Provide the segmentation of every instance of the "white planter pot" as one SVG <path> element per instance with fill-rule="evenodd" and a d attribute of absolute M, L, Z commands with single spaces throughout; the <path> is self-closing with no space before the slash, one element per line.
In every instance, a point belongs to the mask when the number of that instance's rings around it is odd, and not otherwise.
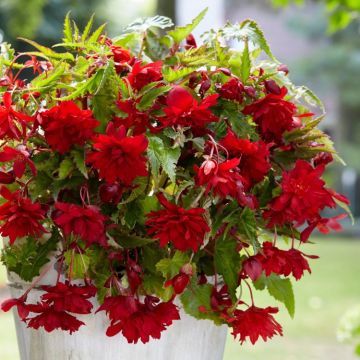
<path fill-rule="evenodd" d="M 125 338 L 120 335 L 110 338 L 104 335 L 109 322 L 103 313 L 77 316 L 81 321 L 85 322 L 86 326 L 82 326 L 79 331 L 71 335 L 67 332 L 58 330 L 48 333 L 42 329 L 36 330 L 27 328 L 26 324 L 19 320 L 16 309 L 14 313 L 17 335 L 21 360 L 222 360 L 228 327 L 223 326 L 219 327 L 207 320 L 198 320 L 189 316 L 181 309 L 180 315 L 181 319 L 174 322 L 167 330 L 163 332 L 160 340 L 153 340 L 146 344 L 128 344 Z M 9 276 L 11 296 L 16 298 L 22 295 L 29 285 L 12 274 Z M 34 303 L 38 301 L 42 292 L 34 288 L 28 295 L 28 301 Z M 51 274 L 42 279 L 41 284 L 53 284 L 54 280 L 50 282 Z"/>

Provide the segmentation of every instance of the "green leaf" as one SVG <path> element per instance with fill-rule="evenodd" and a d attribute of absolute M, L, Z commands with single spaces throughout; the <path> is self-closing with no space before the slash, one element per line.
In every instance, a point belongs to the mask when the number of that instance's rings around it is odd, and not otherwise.
<path fill-rule="evenodd" d="M 175 43 L 179 44 L 179 43 L 187 37 L 199 24 L 202 21 L 206 14 L 209 8 L 205 8 L 197 17 L 193 19 L 191 23 L 181 27 L 177 27 L 173 30 L 169 31 L 168 34 L 169 35 L 174 39 Z"/>
<path fill-rule="evenodd" d="M 240 41 L 251 41 L 255 48 L 259 48 L 265 52 L 273 61 L 278 62 L 278 61 L 274 56 L 267 42 L 262 30 L 255 21 L 248 19 L 238 24 L 234 24 L 228 23 L 220 32 L 226 40 L 231 40 L 236 39 Z"/>
<path fill-rule="evenodd" d="M 236 296 L 236 290 L 238 286 L 238 279 L 241 266 L 240 256 L 237 250 L 237 243 L 235 239 L 229 238 L 224 238 L 216 240 L 214 259 L 216 271 L 223 276 L 224 280 L 228 287 L 229 293 L 235 302 Z"/>
<path fill-rule="evenodd" d="M 82 35 L 81 38 L 81 39 L 84 43 L 90 33 L 93 23 L 94 18 L 94 14 L 93 14 L 88 22 L 85 27 Z"/>
<path fill-rule="evenodd" d="M 146 177 L 139 177 L 135 179 L 134 184 L 135 186 L 128 197 L 120 203 L 119 202 L 119 206 L 126 204 L 135 200 L 141 195 L 143 194 L 147 186 L 148 182 L 148 178 Z"/>
<path fill-rule="evenodd" d="M 70 10 L 65 17 L 63 33 L 64 37 L 63 40 L 65 43 L 68 42 L 72 42 L 73 40 L 72 33 L 72 29 L 70 17 Z"/>
<path fill-rule="evenodd" d="M 271 274 L 271 275 L 267 277 L 263 275 L 255 282 L 255 288 L 261 290 L 266 287 L 270 295 L 276 299 L 284 304 L 291 318 L 293 318 L 295 313 L 295 299 L 293 289 L 291 282 L 288 278 L 284 279 L 275 274 Z"/>
<path fill-rule="evenodd" d="M 62 180 L 68 177 L 74 169 L 74 165 L 73 161 L 69 158 L 65 158 L 60 164 L 59 169 L 58 179 L 61 180 Z"/>
<path fill-rule="evenodd" d="M 156 241 L 157 240 L 155 240 L 151 238 L 146 238 L 134 235 L 130 235 L 122 232 L 117 229 L 110 229 L 108 232 L 117 244 L 124 248 L 130 249 L 147 245 Z"/>
<path fill-rule="evenodd" d="M 148 136 L 149 143 L 147 152 L 152 172 L 155 178 L 157 175 L 158 177 L 160 165 L 172 182 L 176 182 L 176 165 L 179 158 L 181 154 L 181 150 L 179 147 L 173 148 L 165 145 L 162 139 L 156 136 Z"/>
<path fill-rule="evenodd" d="M 170 83 L 176 81 L 185 77 L 191 74 L 198 69 L 195 67 L 185 67 L 175 70 L 174 70 L 170 67 L 164 67 L 162 70 L 163 77 L 165 81 L 170 82 Z"/>
<path fill-rule="evenodd" d="M 37 91 L 49 91 L 49 87 L 52 86 L 56 86 L 58 82 L 58 81 L 63 75 L 67 67 L 66 63 L 60 63 L 53 69 L 55 70 L 45 73 L 43 73 L 35 78 L 31 83 L 32 87 L 35 87 Z M 35 89 L 31 89 L 32 92 Z"/>
<path fill-rule="evenodd" d="M 70 271 L 70 267 L 72 262 L 72 267 L 71 276 L 72 276 L 77 279 L 83 279 L 89 268 L 90 262 L 90 258 L 86 254 L 82 254 L 78 253 L 73 250 L 69 250 L 64 253 L 65 263 L 68 267 L 68 271 Z"/>
<path fill-rule="evenodd" d="M 102 34 L 107 24 L 105 23 L 101 25 L 93 32 L 93 33 L 89 38 L 87 41 L 87 43 L 95 43 L 97 42 L 99 38 Z"/>
<path fill-rule="evenodd" d="M 72 158 L 77 168 L 82 174 L 86 179 L 88 179 L 88 175 L 86 166 L 85 161 L 85 156 L 84 149 L 75 149 L 71 151 Z"/>
<path fill-rule="evenodd" d="M 173 290 L 171 286 L 165 287 L 164 286 L 164 280 L 162 276 L 155 274 L 146 274 L 143 279 L 143 281 L 142 285 L 144 289 L 147 294 L 154 294 L 159 297 L 164 301 L 168 301 L 172 298 L 173 294 Z"/>
<path fill-rule="evenodd" d="M 70 53 L 58 53 L 54 51 L 51 49 L 39 44 L 35 41 L 20 37 L 17 39 L 19 39 L 31 45 L 50 58 L 51 58 L 59 60 L 69 60 L 74 61 L 74 56 Z"/>
<path fill-rule="evenodd" d="M 257 224 L 254 212 L 249 208 L 246 207 L 242 212 L 239 219 L 238 226 L 238 231 L 248 239 L 252 244 L 255 250 L 259 248 L 260 246 L 257 235 Z"/>
<path fill-rule="evenodd" d="M 136 106 L 136 107 L 139 111 L 143 111 L 147 110 L 153 105 L 155 100 L 161 95 L 165 93 L 171 89 L 171 86 L 167 85 L 166 86 L 162 86 L 154 88 L 146 92 L 142 97 L 140 101 Z"/>
<path fill-rule="evenodd" d="M 355 354 L 359 356 L 360 356 L 360 344 L 357 344 L 356 348 L 355 346 Z"/>
<path fill-rule="evenodd" d="M 141 18 L 137 19 L 125 28 L 123 32 L 125 33 L 138 32 L 143 33 L 147 31 L 149 29 L 153 27 L 157 28 L 164 29 L 171 27 L 174 25 L 171 19 L 167 17 L 157 15 L 153 17 Z"/>
<path fill-rule="evenodd" d="M 355 223 L 355 220 L 351 210 L 349 206 L 346 203 L 342 202 L 334 197 L 333 198 L 337 205 L 347 212 L 348 215 L 351 220 L 352 225 L 356 224 Z"/>
<path fill-rule="evenodd" d="M 296 98 L 298 98 L 302 99 L 309 105 L 315 107 L 319 107 L 324 114 L 325 112 L 325 108 L 323 103 L 317 95 L 307 87 L 305 86 L 300 86 L 295 88 L 296 94 Z"/>
<path fill-rule="evenodd" d="M 10 272 L 15 272 L 22 279 L 29 282 L 33 280 L 35 277 L 40 275 L 41 268 L 50 261 L 50 253 L 56 250 L 57 245 L 59 238 L 59 233 L 55 229 L 51 237 L 43 243 L 30 237 L 27 238 L 25 242 L 20 245 L 14 244 L 14 245 L 5 247 L 2 252 L 1 260 Z"/>
<path fill-rule="evenodd" d="M 211 297 L 213 286 L 209 284 L 201 285 L 197 285 L 197 279 L 193 278 L 190 285 L 180 297 L 183 307 L 186 313 L 198 319 L 208 319 L 213 320 L 215 324 L 220 325 L 224 322 L 216 315 L 211 307 Z"/>
<path fill-rule="evenodd" d="M 241 72 L 240 76 L 243 83 L 246 83 L 249 77 L 251 68 L 251 61 L 249 51 L 248 41 L 246 39 L 245 41 L 245 46 L 242 54 L 241 61 Z"/>
<path fill-rule="evenodd" d="M 188 254 L 177 250 L 172 258 L 166 258 L 159 261 L 156 265 L 156 269 L 163 275 L 165 279 L 169 279 L 174 277 L 175 276 L 179 273 L 182 266 L 188 263 L 190 258 Z"/>

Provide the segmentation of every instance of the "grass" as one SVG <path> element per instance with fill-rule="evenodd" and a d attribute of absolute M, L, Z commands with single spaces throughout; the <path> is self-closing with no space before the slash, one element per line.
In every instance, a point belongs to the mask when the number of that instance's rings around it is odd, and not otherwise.
<path fill-rule="evenodd" d="M 319 239 L 316 244 L 303 246 L 303 252 L 320 255 L 320 260 L 310 260 L 313 272 L 311 276 L 307 275 L 299 282 L 294 283 L 294 289 L 296 297 L 296 312 L 294 321 L 288 316 L 285 309 L 281 306 L 277 319 L 284 327 L 284 337 L 278 337 L 267 343 L 260 341 L 254 346 L 246 344 L 242 346 L 229 335 L 223 360 L 348 360 L 358 359 L 353 355 L 353 348 L 337 343 L 336 330 L 340 318 L 349 307 L 360 304 L 360 241 L 340 239 L 333 240 Z M 16 345 L 15 331 L 10 314 L 0 313 L 0 360 L 19 360 Z M 259 306 L 275 305 L 274 301 L 264 292 L 255 292 L 255 303 Z M 5 270 L 0 267 L 0 284 L 5 282 Z"/>

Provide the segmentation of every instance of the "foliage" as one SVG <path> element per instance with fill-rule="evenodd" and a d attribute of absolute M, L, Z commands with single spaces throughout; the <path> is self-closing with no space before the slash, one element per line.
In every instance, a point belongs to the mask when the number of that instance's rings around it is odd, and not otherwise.
<path fill-rule="evenodd" d="M 254 21 L 248 20 L 204 33 L 204 44 L 198 47 L 191 33 L 205 15 L 206 9 L 188 25 L 164 32 L 172 23 L 170 19 L 160 16 L 138 19 L 113 40 L 104 35 L 104 25 L 94 26 L 94 17 L 80 27 L 66 15 L 62 42 L 51 48 L 24 38 L 36 51 L 17 55 L 7 44 L 0 59 L 1 71 L 0 139 L 4 141 L 0 150 L 0 175 L 2 202 L 0 206 L 0 234 L 10 240 L 2 259 L 8 269 L 32 282 L 29 292 L 36 283 L 36 277 L 45 275 L 50 255 L 55 260 L 58 279 L 54 287 L 44 288 L 41 305 L 58 317 L 59 309 L 52 299 L 68 294 L 61 310 L 71 317 L 71 332 L 81 326 L 74 315 L 90 313 L 89 298 L 95 295 L 110 319 L 108 334 L 112 334 L 121 322 L 125 328 L 119 330 L 132 343 L 144 338 L 142 332 L 153 338 L 179 317 L 173 301 L 178 296 L 187 313 L 199 319 L 208 319 L 232 327 L 234 336 L 245 338 L 261 332 L 264 340 L 280 332 L 281 327 L 272 316 L 276 309 L 256 307 L 251 283 L 259 290 L 267 289 L 270 295 L 285 305 L 290 315 L 294 316 L 295 302 L 289 277 L 292 273 L 297 280 L 310 268 L 306 256 L 294 244 L 305 242 L 316 227 L 325 232 L 340 227 L 335 218 L 323 218 L 321 211 L 338 203 L 346 208 L 347 199 L 326 187 L 321 177 L 324 167 L 337 155 L 330 140 L 317 126 L 324 117 L 322 103 L 311 90 L 293 84 L 271 50 L 260 27 Z M 19 81 L 19 77 L 26 68 L 34 71 L 34 80 Z M 262 330 L 256 316 L 266 319 L 271 325 Z M 141 325 L 134 336 L 130 328 L 139 318 Z M 239 41 L 241 50 L 230 49 L 229 41 Z M 34 328 L 38 317 L 22 319 Z M 243 303 L 243 293 L 249 290 L 251 303 Z M 72 304 L 72 295 L 82 297 L 81 305 Z M 122 312 L 114 309 L 129 302 L 133 305 Z M 248 326 L 243 328 L 240 321 L 245 316 Z M 26 295 L 19 300 L 26 308 Z M 47 331 L 58 324 L 48 323 Z M 278 236 L 286 241 L 280 246 Z"/>

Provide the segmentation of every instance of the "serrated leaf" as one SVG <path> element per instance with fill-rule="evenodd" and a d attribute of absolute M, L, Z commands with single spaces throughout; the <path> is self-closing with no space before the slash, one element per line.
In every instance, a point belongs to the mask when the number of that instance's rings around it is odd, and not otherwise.
<path fill-rule="evenodd" d="M 293 318 L 295 313 L 295 299 L 292 285 L 290 279 L 286 278 L 286 279 L 282 278 L 275 274 L 271 274 L 271 275 L 267 277 L 263 275 L 256 281 L 254 285 L 257 289 L 262 290 L 266 287 L 270 295 L 276 299 L 284 304 L 291 318 Z"/>
<path fill-rule="evenodd" d="M 241 69 L 240 76 L 243 83 L 246 83 L 249 77 L 251 68 L 251 61 L 249 51 L 248 41 L 246 39 L 245 41 L 245 45 L 244 49 L 242 53 L 241 62 Z"/>
<path fill-rule="evenodd" d="M 159 261 L 156 265 L 156 269 L 163 275 L 165 279 L 170 279 L 177 275 L 180 271 L 181 267 L 189 262 L 189 256 L 187 253 L 183 252 L 177 250 L 172 258 L 166 258 Z"/>
<path fill-rule="evenodd" d="M 45 73 L 43 73 L 35 78 L 31 83 L 32 87 L 33 87 L 38 91 L 49 91 L 49 86 L 55 86 L 64 73 L 67 67 L 68 66 L 64 63 L 60 63 L 53 69 L 55 70 Z M 32 88 L 31 91 L 35 90 Z"/>
<path fill-rule="evenodd" d="M 176 174 L 176 165 L 181 153 L 180 147 L 173 148 L 166 146 L 161 138 L 154 136 L 148 136 L 149 141 L 148 150 L 148 156 L 149 160 L 152 170 L 152 172 L 155 177 L 158 176 L 160 165 L 172 182 L 175 182 Z"/>
<path fill-rule="evenodd" d="M 246 207 L 242 212 L 239 219 L 237 228 L 240 234 L 244 235 L 251 243 L 256 251 L 260 246 L 257 236 L 257 224 L 254 212 L 249 208 Z"/>
<path fill-rule="evenodd" d="M 87 168 L 86 169 L 85 158 L 85 154 L 83 149 L 75 149 L 71 151 L 72 158 L 77 168 L 87 180 L 88 177 Z"/>
<path fill-rule="evenodd" d="M 84 43 L 90 33 L 93 23 L 94 18 L 94 14 L 93 14 L 87 23 L 85 27 L 82 35 L 81 38 L 81 39 Z"/>
<path fill-rule="evenodd" d="M 322 112 L 325 113 L 325 108 L 323 103 L 317 95 L 311 90 L 308 87 L 304 86 L 300 86 L 295 88 L 296 99 L 302 99 L 309 105 L 313 107 L 319 107 Z"/>
<path fill-rule="evenodd" d="M 228 287 L 229 293 L 235 302 L 236 296 L 236 290 L 238 286 L 238 281 L 241 264 L 240 261 L 240 256 L 237 250 L 237 243 L 235 239 L 229 238 L 219 239 L 216 241 L 214 259 L 215 265 L 217 272 L 223 276 L 224 280 Z"/>
<path fill-rule="evenodd" d="M 58 179 L 61 180 L 62 180 L 68 177 L 73 170 L 74 169 L 74 165 L 73 161 L 69 158 L 65 158 L 60 164 L 59 169 Z"/>
<path fill-rule="evenodd" d="M 179 43 L 187 37 L 199 24 L 202 21 L 206 14 L 209 8 L 205 8 L 202 12 L 193 19 L 191 23 L 184 26 L 178 27 L 177 27 L 173 30 L 169 31 L 168 34 L 169 35 L 174 39 L 175 43 L 179 44 Z"/>
<path fill-rule="evenodd" d="M 87 41 L 87 43 L 95 43 L 97 42 L 99 38 L 102 34 L 107 24 L 105 23 L 101 25 L 92 33 L 92 34 Z"/>
<path fill-rule="evenodd" d="M 157 28 L 164 29 L 168 28 L 174 25 L 171 19 L 167 17 L 157 15 L 153 17 L 139 18 L 137 19 L 125 28 L 123 32 L 125 33 L 138 32 L 143 33 L 147 31 L 149 29 L 153 27 Z"/>
<path fill-rule="evenodd" d="M 155 100 L 161 95 L 165 93 L 171 89 L 171 86 L 167 85 L 166 86 L 162 86 L 154 88 L 148 91 L 142 96 L 141 100 L 137 103 L 136 108 L 140 111 L 144 111 L 148 109 L 153 105 Z"/>
<path fill-rule="evenodd" d="M 230 40 L 249 41 L 256 47 L 254 48 L 259 48 L 265 52 L 273 61 L 278 62 L 278 61 L 274 56 L 261 29 L 255 21 L 248 19 L 238 24 L 232 24 L 228 23 L 220 32 L 226 40 Z"/>
<path fill-rule="evenodd" d="M 180 69 L 174 70 L 170 67 L 164 67 L 162 70 L 163 77 L 165 81 L 170 82 L 170 83 L 176 81 L 185 77 L 191 74 L 198 69 L 195 67 L 184 67 Z"/>
<path fill-rule="evenodd" d="M 120 230 L 116 228 L 114 229 L 110 229 L 108 232 L 118 245 L 119 245 L 124 248 L 129 249 L 140 247 L 150 244 L 156 241 L 155 239 L 142 237 L 135 235 L 131 235 L 118 231 Z"/>
<path fill-rule="evenodd" d="M 25 242 L 20 245 L 14 245 L 4 248 L 1 258 L 2 261 L 10 272 L 15 272 L 22 279 L 29 282 L 33 280 L 35 277 L 40 275 L 41 268 L 50 261 L 49 256 L 51 252 L 56 250 L 57 244 L 59 240 L 59 234 L 55 229 L 53 234 L 46 242 L 42 243 L 30 237 L 27 238 Z"/>
<path fill-rule="evenodd" d="M 213 286 L 209 284 L 202 285 L 198 285 L 196 279 L 192 279 L 191 284 L 183 293 L 180 298 L 184 309 L 186 313 L 198 319 L 208 319 L 213 320 L 215 324 L 220 325 L 224 322 L 216 315 L 211 307 L 211 298 Z"/>
<path fill-rule="evenodd" d="M 63 39 L 64 43 L 68 42 L 72 42 L 73 41 L 72 34 L 72 29 L 70 17 L 70 13 L 69 11 L 66 15 L 64 22 L 64 26 L 63 33 L 64 37 Z"/>
<path fill-rule="evenodd" d="M 68 272 L 70 272 L 70 266 L 71 268 L 71 276 L 77 279 L 83 279 L 89 268 L 90 262 L 90 258 L 85 254 L 80 254 L 76 252 L 73 250 L 69 250 L 64 253 L 65 264 L 68 266 Z"/>
<path fill-rule="evenodd" d="M 19 39 L 31 45 L 50 58 L 56 59 L 59 60 L 69 60 L 73 61 L 74 59 L 73 55 L 67 52 L 65 53 L 58 53 L 54 51 L 51 49 L 39 44 L 35 41 L 20 37 L 17 39 Z"/>

